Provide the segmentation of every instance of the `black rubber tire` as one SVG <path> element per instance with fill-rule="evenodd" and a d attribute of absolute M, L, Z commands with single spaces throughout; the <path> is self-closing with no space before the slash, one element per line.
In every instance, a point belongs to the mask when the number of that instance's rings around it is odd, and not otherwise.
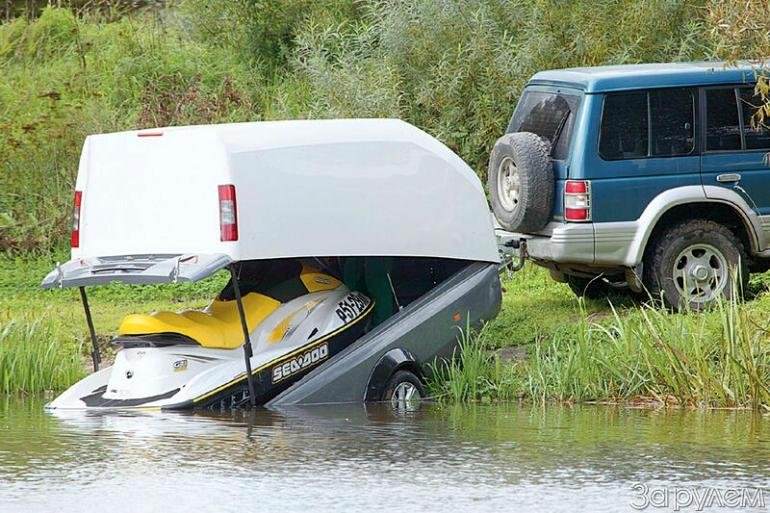
<path fill-rule="evenodd" d="M 589 299 L 601 299 L 606 298 L 610 293 L 613 288 L 601 278 L 591 278 L 567 275 L 566 278 L 568 286 L 577 297 L 581 297 Z"/>
<path fill-rule="evenodd" d="M 554 176 L 552 163 L 549 154 L 549 144 L 536 135 L 525 131 L 505 135 L 497 140 L 490 155 L 487 184 L 493 211 L 499 223 L 504 229 L 512 232 L 527 233 L 537 232 L 546 226 L 552 215 L 554 190 Z M 518 202 L 511 211 L 505 207 L 499 196 L 498 182 L 501 178 L 501 166 L 508 159 L 512 160 L 518 171 L 520 181 Z"/>
<path fill-rule="evenodd" d="M 406 370 L 398 370 L 390 378 L 383 392 L 381 400 L 384 401 L 390 402 L 397 386 L 400 384 L 405 382 L 410 383 L 416 387 L 420 395 L 420 399 L 424 399 L 426 396 L 425 388 L 422 382 L 418 376 L 411 372 Z"/>
<path fill-rule="evenodd" d="M 662 232 L 649 246 L 644 259 L 644 284 L 653 300 L 662 299 L 668 307 L 678 311 L 689 309 L 699 311 L 714 302 L 702 303 L 691 301 L 687 304 L 687 299 L 681 296 L 675 284 L 672 269 L 679 254 L 691 245 L 699 243 L 711 245 L 722 253 L 726 260 L 729 268 L 730 278 L 727 282 L 722 294 L 725 298 L 732 298 L 736 293 L 741 294 L 745 289 L 749 279 L 748 261 L 744 246 L 739 238 L 727 227 L 717 222 L 703 219 L 694 219 L 674 225 Z M 736 268 L 739 272 L 741 280 L 737 280 L 733 275 Z"/>

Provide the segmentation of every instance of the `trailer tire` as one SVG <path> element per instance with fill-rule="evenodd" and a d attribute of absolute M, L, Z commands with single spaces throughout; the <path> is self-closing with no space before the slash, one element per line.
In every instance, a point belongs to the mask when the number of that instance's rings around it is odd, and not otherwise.
<path fill-rule="evenodd" d="M 493 211 L 500 225 L 507 231 L 523 233 L 537 232 L 545 227 L 552 215 L 554 188 L 554 176 L 548 143 L 533 133 L 521 132 L 505 135 L 498 139 L 491 152 L 488 169 L 488 187 Z"/>
<path fill-rule="evenodd" d="M 382 400 L 388 402 L 394 410 L 409 411 L 415 409 L 426 395 L 425 388 L 418 376 L 411 372 L 406 370 L 398 370 L 393 375 L 388 382 L 383 393 Z"/>

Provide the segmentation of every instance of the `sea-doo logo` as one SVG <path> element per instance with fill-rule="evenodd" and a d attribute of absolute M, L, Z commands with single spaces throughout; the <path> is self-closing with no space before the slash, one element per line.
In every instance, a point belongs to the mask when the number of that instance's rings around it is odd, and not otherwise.
<path fill-rule="evenodd" d="M 285 379 L 309 367 L 314 365 L 328 357 L 329 351 L 328 346 L 325 342 L 323 345 L 307 351 L 294 358 L 289 360 L 284 363 L 276 365 L 272 371 L 272 382 L 276 383 Z"/>
<path fill-rule="evenodd" d="M 340 301 L 338 303 L 335 312 L 344 323 L 347 323 L 357 318 L 370 304 L 370 299 L 364 295 L 358 292 L 351 292 Z"/>
<path fill-rule="evenodd" d="M 189 362 L 185 359 L 181 360 L 178 360 L 173 363 L 173 366 L 174 372 L 181 372 L 187 370 L 188 363 Z"/>

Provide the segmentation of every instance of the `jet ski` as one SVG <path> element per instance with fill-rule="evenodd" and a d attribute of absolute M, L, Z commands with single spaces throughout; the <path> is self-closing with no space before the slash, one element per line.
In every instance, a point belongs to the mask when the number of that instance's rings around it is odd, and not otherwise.
<path fill-rule="evenodd" d="M 129 315 L 121 323 L 118 336 L 111 342 L 118 348 L 114 364 L 80 381 L 48 405 L 49 409 L 109 408 L 114 409 L 139 408 L 185 409 L 189 408 L 222 409 L 238 408 L 249 403 L 249 384 L 244 368 L 242 348 L 244 340 L 234 288 L 233 279 L 206 309 Z M 365 294 L 350 290 L 338 279 L 297 260 L 244 262 L 236 266 L 235 276 L 240 282 L 243 307 L 253 354 L 250 360 L 256 405 L 263 404 L 283 391 L 313 368 L 337 354 L 363 334 L 375 304 Z"/>

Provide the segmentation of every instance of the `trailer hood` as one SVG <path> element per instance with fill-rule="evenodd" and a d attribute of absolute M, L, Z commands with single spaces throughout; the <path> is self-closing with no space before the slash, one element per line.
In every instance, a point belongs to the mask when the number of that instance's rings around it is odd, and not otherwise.
<path fill-rule="evenodd" d="M 222 254 L 201 254 L 167 255 L 139 255 L 112 257 L 75 258 L 61 265 L 57 265 L 43 280 L 42 287 L 47 289 L 54 288 L 89 286 L 118 282 L 130 284 L 156 284 L 174 282 L 193 282 L 203 279 L 230 264 L 232 260 L 229 256 Z"/>
<path fill-rule="evenodd" d="M 77 179 L 77 247 L 72 250 L 72 259 L 87 259 L 121 255 L 227 255 L 232 261 L 323 256 L 390 256 L 431 257 L 496 262 L 499 258 L 482 183 L 470 167 L 439 141 L 415 127 L 398 120 L 327 120 L 266 122 L 167 128 L 89 136 L 84 147 Z M 225 225 L 236 228 L 228 233 Z"/>

